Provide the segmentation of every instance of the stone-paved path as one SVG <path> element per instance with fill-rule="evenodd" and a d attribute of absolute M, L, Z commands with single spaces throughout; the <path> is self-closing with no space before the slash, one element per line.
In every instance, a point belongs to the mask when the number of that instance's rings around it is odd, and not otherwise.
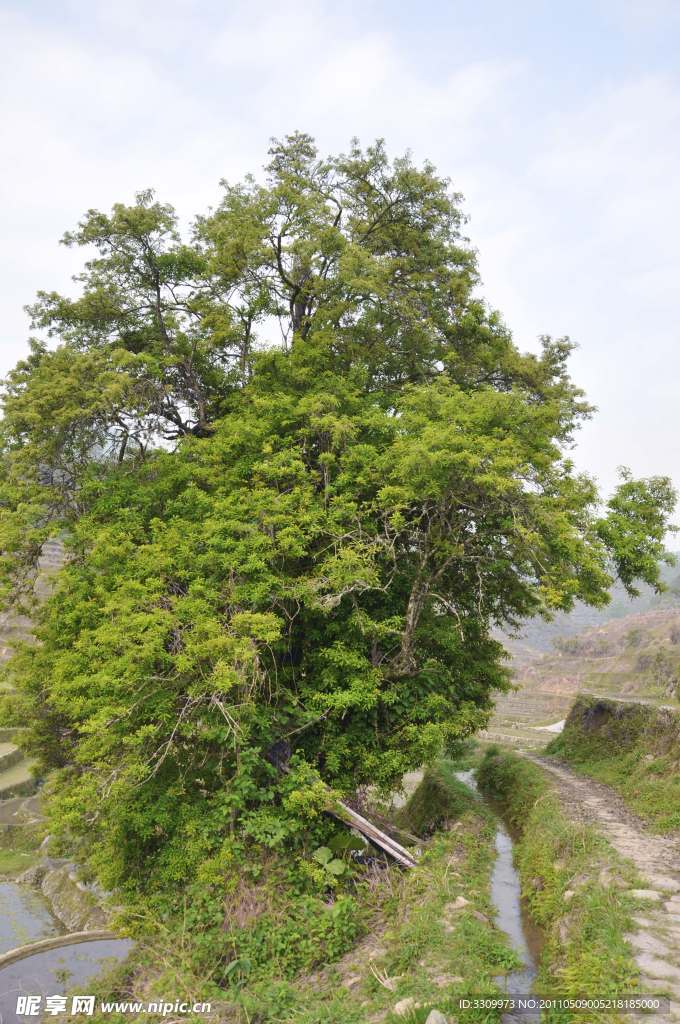
<path fill-rule="evenodd" d="M 671 1016 L 664 1019 L 680 1022 L 680 839 L 660 836 L 649 831 L 645 824 L 628 810 L 622 800 L 610 787 L 575 773 L 563 764 L 551 758 L 525 753 L 526 757 L 549 773 L 558 791 L 566 813 L 579 820 L 594 824 L 620 854 L 634 863 L 645 882 L 651 904 L 650 908 L 635 918 L 639 930 L 629 937 L 640 970 L 642 986 L 651 991 L 671 996 Z M 659 1017 L 646 1016 L 648 1022 L 659 1021 Z"/>

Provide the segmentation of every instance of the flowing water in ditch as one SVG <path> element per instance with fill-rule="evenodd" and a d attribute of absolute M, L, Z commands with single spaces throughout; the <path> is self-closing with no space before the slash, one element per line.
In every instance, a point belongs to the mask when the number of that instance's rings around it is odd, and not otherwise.
<path fill-rule="evenodd" d="M 77 994 L 88 995 L 87 984 L 108 965 L 125 959 L 133 944 L 125 939 L 94 939 L 31 954 L 0 969 L 0 1024 L 11 1024 L 27 1018 L 18 1018 L 16 1012 L 17 998 L 22 995 L 43 996 L 62 995 L 71 990 Z M 35 941 L 63 934 L 64 929 L 52 915 L 44 898 L 29 887 L 10 881 L 0 881 L 0 954 Z"/>
<path fill-rule="evenodd" d="M 497 856 L 494 865 L 491 883 L 491 898 L 496 909 L 495 922 L 498 928 L 507 934 L 515 951 L 522 961 L 522 968 L 495 980 L 507 995 L 530 995 L 537 973 L 542 941 L 540 930 L 532 923 L 521 896 L 520 880 L 513 862 L 513 840 L 510 832 L 498 814 L 498 809 L 480 793 L 472 771 L 461 771 L 456 773 L 457 777 L 491 808 L 496 819 L 496 832 L 495 843 Z M 501 1018 L 503 1022 L 539 1020 L 541 1015 L 537 1012 L 526 1012 L 520 1015 L 508 1013 Z"/>

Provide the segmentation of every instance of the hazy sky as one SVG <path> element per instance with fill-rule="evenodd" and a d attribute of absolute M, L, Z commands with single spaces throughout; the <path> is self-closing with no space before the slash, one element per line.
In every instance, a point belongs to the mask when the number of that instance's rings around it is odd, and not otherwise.
<path fill-rule="evenodd" d="M 430 158 L 465 197 L 469 235 L 480 253 L 484 295 L 502 311 L 521 349 L 535 347 L 538 334 L 569 335 L 581 345 L 571 369 L 600 411 L 582 433 L 575 460 L 609 488 L 621 463 L 640 475 L 669 472 L 680 486 L 680 447 L 678 440 L 680 221 L 680 0 L 572 0 L 563 4 L 525 0 L 373 2 L 241 2 L 237 0 L 91 0 L 61 3 L 0 0 L 1 161 L 3 274 L 0 283 L 0 372 L 4 373 L 24 352 L 28 325 L 22 309 L 38 288 L 65 289 L 83 254 L 66 251 L 57 241 L 89 207 L 106 208 L 149 186 L 188 219 L 219 199 L 219 178 L 235 179 L 265 162 L 268 139 L 297 129 L 313 133 L 324 152 L 342 150 L 354 134 L 366 143 L 381 135 L 395 154 L 410 148 L 416 159 Z"/>

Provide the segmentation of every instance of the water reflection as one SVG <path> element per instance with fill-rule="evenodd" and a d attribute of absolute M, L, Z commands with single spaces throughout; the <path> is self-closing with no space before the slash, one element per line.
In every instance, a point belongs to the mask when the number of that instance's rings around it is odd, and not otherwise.
<path fill-rule="evenodd" d="M 44 996 L 53 995 L 62 995 L 71 990 L 84 995 L 88 994 L 86 985 L 107 967 L 125 959 L 132 948 L 132 941 L 125 939 L 96 939 L 33 954 L 4 968 L 0 968 L 0 1024 L 14 1024 L 18 1019 L 16 1015 L 17 998 L 22 995 Z"/>
<path fill-rule="evenodd" d="M 5 881 L 0 883 L 0 954 L 31 942 L 58 934 L 62 930 L 50 912 L 44 899 L 39 893 L 13 882 Z"/>
<path fill-rule="evenodd" d="M 513 839 L 490 802 L 484 801 L 492 807 L 497 821 L 495 844 L 497 854 L 491 880 L 491 899 L 496 909 L 495 924 L 508 936 L 515 951 L 522 961 L 522 968 L 495 979 L 500 988 L 508 995 L 530 995 L 535 979 L 542 941 L 540 932 L 529 918 L 521 897 L 520 879 L 513 862 Z M 540 1013 L 536 1011 L 516 1015 L 511 1013 L 504 1014 L 501 1019 L 505 1024 L 516 1021 L 526 1022 L 540 1020 Z M 481 797 L 472 771 L 461 771 L 456 773 L 457 777 Z"/>

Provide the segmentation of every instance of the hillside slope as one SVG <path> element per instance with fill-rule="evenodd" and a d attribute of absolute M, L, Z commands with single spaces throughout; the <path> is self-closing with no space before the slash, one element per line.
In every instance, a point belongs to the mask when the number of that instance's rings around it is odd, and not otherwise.
<path fill-rule="evenodd" d="M 521 644 L 509 648 L 515 690 L 497 698 L 495 715 L 486 734 L 488 738 L 531 749 L 541 749 L 550 738 L 550 733 L 536 728 L 563 720 L 578 693 L 588 693 L 620 699 L 680 706 L 680 607 L 668 607 L 616 618 L 580 633 L 556 638 L 552 650 L 540 651 Z"/>
<path fill-rule="evenodd" d="M 513 655 L 523 653 L 550 652 L 561 638 L 573 636 L 598 628 L 604 627 L 613 620 L 623 619 L 652 612 L 676 609 L 680 611 L 680 572 L 677 566 L 660 565 L 661 579 L 666 588 L 662 593 L 656 593 L 651 587 L 641 584 L 639 597 L 630 598 L 621 584 L 612 586 L 610 603 L 603 607 L 597 608 L 578 602 L 571 612 L 558 612 L 550 622 L 537 617 L 523 624 L 519 637 L 505 637 L 504 642 Z M 674 557 L 680 561 L 680 553 L 675 552 Z"/>

